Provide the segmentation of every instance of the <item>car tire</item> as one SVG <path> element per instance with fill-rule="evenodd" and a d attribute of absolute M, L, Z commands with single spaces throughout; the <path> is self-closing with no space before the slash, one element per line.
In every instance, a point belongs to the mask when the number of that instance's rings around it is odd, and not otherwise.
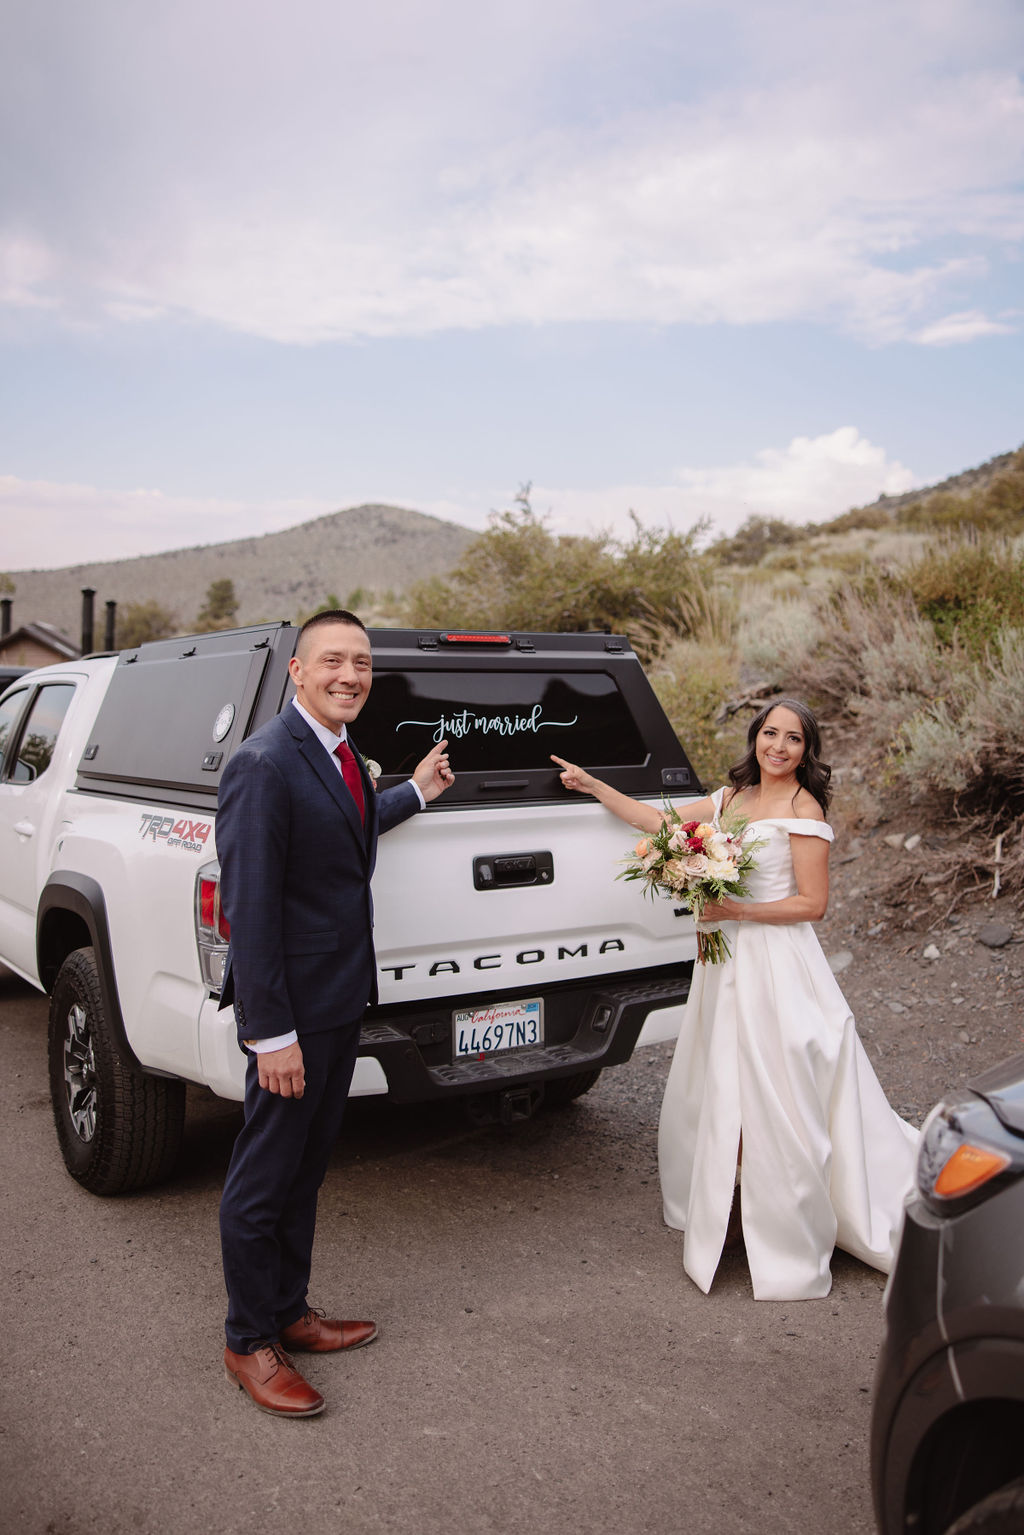
<path fill-rule="evenodd" d="M 544 1105 L 549 1108 L 558 1109 L 579 1098 L 594 1087 L 601 1075 L 601 1069 L 597 1068 L 548 1081 L 545 1085 L 544 1098 Z"/>
<path fill-rule="evenodd" d="M 1019 1478 L 999 1489 L 961 1515 L 946 1531 L 946 1535 L 1019 1535 L 1024 1528 L 1024 1478 Z"/>
<path fill-rule="evenodd" d="M 185 1086 L 182 1081 L 145 1075 L 124 1061 L 107 1019 L 93 948 L 81 948 L 68 955 L 59 972 L 50 1001 L 48 1053 L 51 1100 L 59 1145 L 68 1172 L 92 1194 L 115 1195 L 154 1183 L 170 1172 L 179 1151 L 184 1120 Z"/>

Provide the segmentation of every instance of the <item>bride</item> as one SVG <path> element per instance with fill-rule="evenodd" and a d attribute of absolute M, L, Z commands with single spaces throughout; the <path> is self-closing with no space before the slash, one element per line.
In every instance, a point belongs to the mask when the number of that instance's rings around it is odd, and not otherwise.
<path fill-rule="evenodd" d="M 684 1231 L 684 1269 L 707 1293 L 719 1263 L 742 1179 L 742 1234 L 756 1299 L 791 1300 L 824 1297 L 831 1287 L 830 1260 L 835 1245 L 887 1273 L 901 1229 L 904 1196 L 913 1185 L 918 1132 L 891 1110 L 857 1035 L 852 1015 L 810 924 L 824 917 L 828 895 L 830 769 L 821 762 L 818 724 L 807 706 L 787 697 L 762 708 L 749 727 L 747 752 L 729 773 L 730 785 L 686 807 L 687 818 L 718 823 L 735 815 L 748 821 L 744 836 L 761 841 L 745 897 L 706 905 L 702 922 L 722 927 L 732 954 L 722 965 L 697 965 L 666 1087 L 659 1130 L 659 1163 L 666 1224 Z M 565 787 L 592 795 L 621 819 L 647 833 L 659 829 L 664 816 L 655 808 L 626 796 L 580 768 L 555 756 Z"/>

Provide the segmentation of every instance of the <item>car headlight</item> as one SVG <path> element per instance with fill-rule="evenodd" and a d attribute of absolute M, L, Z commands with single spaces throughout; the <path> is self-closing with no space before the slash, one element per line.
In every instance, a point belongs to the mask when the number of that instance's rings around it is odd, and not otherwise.
<path fill-rule="evenodd" d="M 920 1194 L 930 1208 L 940 1213 L 951 1213 L 967 1206 L 991 1191 L 989 1185 L 1022 1159 L 1019 1152 L 1014 1155 L 1006 1146 L 1007 1133 L 986 1103 L 977 1099 L 951 1104 L 941 1103 L 932 1110 L 923 1127 L 917 1167 L 917 1184 Z"/>

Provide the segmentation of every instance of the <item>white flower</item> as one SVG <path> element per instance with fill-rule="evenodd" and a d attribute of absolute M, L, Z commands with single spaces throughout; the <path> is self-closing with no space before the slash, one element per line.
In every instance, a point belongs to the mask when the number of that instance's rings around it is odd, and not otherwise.
<path fill-rule="evenodd" d="M 364 758 L 364 762 L 372 782 L 374 788 L 376 789 L 377 785 L 377 781 L 380 777 L 382 772 L 381 766 L 374 759 Z"/>

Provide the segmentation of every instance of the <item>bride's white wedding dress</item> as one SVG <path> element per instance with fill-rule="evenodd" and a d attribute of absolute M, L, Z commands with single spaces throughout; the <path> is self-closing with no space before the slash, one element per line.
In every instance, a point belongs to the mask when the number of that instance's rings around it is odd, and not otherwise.
<path fill-rule="evenodd" d="M 744 1241 L 756 1299 L 792 1300 L 827 1296 L 831 1285 L 830 1258 L 835 1245 L 884 1272 L 891 1267 L 902 1221 L 903 1199 L 913 1182 L 919 1133 L 891 1110 L 857 1035 L 853 1017 L 810 923 L 779 924 L 721 923 L 733 956 L 720 965 L 695 965 L 693 983 L 664 1096 L 659 1133 L 659 1162 L 666 1224 L 685 1231 L 684 1269 L 703 1291 L 709 1290 L 723 1249 L 736 1177 L 737 1153 L 742 1132 L 741 1212 Z M 816 836 L 832 842 L 833 832 L 825 823 L 801 818 L 752 822 L 744 836 L 764 839 L 749 879 L 748 900 L 774 901 L 797 893 L 790 848 L 790 836 Z M 717 822 L 725 789 L 713 794 Z"/>

